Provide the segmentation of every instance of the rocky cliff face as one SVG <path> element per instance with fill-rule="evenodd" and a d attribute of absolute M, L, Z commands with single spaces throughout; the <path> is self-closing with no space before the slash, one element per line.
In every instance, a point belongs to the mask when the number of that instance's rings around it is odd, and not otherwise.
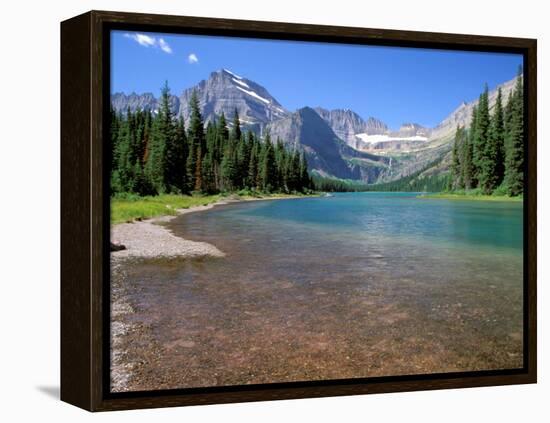
<path fill-rule="evenodd" d="M 250 80 L 235 74 L 227 70 L 223 69 L 212 73 L 209 78 L 200 82 L 197 86 L 185 90 L 179 98 L 180 102 L 179 114 L 187 121 L 190 115 L 189 104 L 193 91 L 196 91 L 205 122 L 212 120 L 224 113 L 230 123 L 236 109 L 243 126 L 253 126 L 260 128 L 272 121 L 285 118 L 289 114 L 274 97 L 262 86 Z"/>
<path fill-rule="evenodd" d="M 375 118 L 369 117 L 366 121 L 352 110 L 346 109 L 339 109 L 329 110 L 318 107 L 314 109 L 327 123 L 338 137 L 352 147 L 356 149 L 360 149 L 364 147 L 361 139 L 357 137 L 357 134 L 366 133 L 370 135 L 383 134 L 389 130 L 386 124 Z"/>
<path fill-rule="evenodd" d="M 311 170 L 323 175 L 330 175 L 340 178 L 357 179 L 361 176 L 358 171 L 353 170 L 342 157 L 340 149 L 343 143 L 322 118 L 312 108 L 306 107 L 293 113 L 282 119 L 270 123 L 266 128 L 273 140 L 280 138 L 291 148 L 297 148 L 303 150 L 306 154 L 308 161 Z"/>
<path fill-rule="evenodd" d="M 338 137 L 351 147 L 360 151 L 368 151 L 387 152 L 409 150 L 419 147 L 427 140 L 430 134 L 431 130 L 416 123 L 405 123 L 396 131 L 391 131 L 387 125 L 378 119 L 371 117 L 365 120 L 355 112 L 348 109 L 341 109 L 329 110 L 318 107 L 314 109 L 327 123 Z"/>
<path fill-rule="evenodd" d="M 389 136 L 399 138 L 422 137 L 427 138 L 431 135 L 431 129 L 416 123 L 403 123 L 398 131 L 392 132 Z"/>
<path fill-rule="evenodd" d="M 273 140 L 279 138 L 285 141 L 290 148 L 297 148 L 305 152 L 311 170 L 323 176 L 332 176 L 345 179 L 358 179 L 371 182 L 376 181 L 388 168 L 389 159 L 356 150 L 343 141 L 331 128 L 325 120 L 321 118 L 317 111 L 309 107 L 305 107 L 283 119 L 272 122 L 266 128 Z"/>

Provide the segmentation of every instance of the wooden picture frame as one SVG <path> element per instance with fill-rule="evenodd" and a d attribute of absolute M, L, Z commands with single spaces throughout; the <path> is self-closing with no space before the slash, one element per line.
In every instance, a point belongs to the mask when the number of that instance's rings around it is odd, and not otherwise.
<path fill-rule="evenodd" d="M 536 307 L 536 155 L 537 77 L 536 40 L 528 39 L 283 23 L 98 11 L 92 11 L 61 22 L 61 400 L 90 411 L 97 411 L 331 396 L 532 383 L 536 383 L 537 368 Z M 419 47 L 438 49 L 519 53 L 524 56 L 526 161 L 524 209 L 524 365 L 522 369 L 372 378 L 187 389 L 141 393 L 112 394 L 109 390 L 108 379 L 108 307 L 109 244 L 108 171 L 104 162 L 106 127 L 105 118 L 109 105 L 107 84 L 110 53 L 109 30 L 122 29 L 172 33 L 183 33 L 386 46 Z"/>

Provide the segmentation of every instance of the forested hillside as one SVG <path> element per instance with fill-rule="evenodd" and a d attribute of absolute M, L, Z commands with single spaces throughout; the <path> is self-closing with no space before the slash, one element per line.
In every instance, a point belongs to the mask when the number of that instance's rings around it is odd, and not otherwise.
<path fill-rule="evenodd" d="M 478 189 L 484 194 L 505 194 L 511 196 L 517 196 L 523 194 L 524 148 L 524 133 L 523 120 L 524 108 L 523 81 L 520 70 L 515 87 L 504 107 L 500 89 L 491 114 L 489 109 L 488 90 L 487 86 L 480 96 L 478 104 L 473 110 L 470 128 L 457 127 L 452 153 L 451 176 L 448 189 L 452 191 Z"/>
<path fill-rule="evenodd" d="M 134 193 L 140 195 L 154 195 L 168 193 L 206 193 L 231 192 L 243 189 L 250 189 L 265 193 L 282 192 L 287 193 L 308 191 L 311 187 L 306 158 L 296 150 L 287 149 L 279 138 L 274 144 L 267 133 L 262 139 L 251 131 L 241 132 L 239 117 L 236 110 L 230 125 L 222 112 L 217 120 L 209 122 L 205 128 L 197 96 L 193 95 L 190 100 L 190 117 L 187 129 L 182 116 L 176 119 L 171 109 L 168 84 L 163 87 L 159 110 L 127 110 L 125 114 L 111 110 L 111 194 Z"/>

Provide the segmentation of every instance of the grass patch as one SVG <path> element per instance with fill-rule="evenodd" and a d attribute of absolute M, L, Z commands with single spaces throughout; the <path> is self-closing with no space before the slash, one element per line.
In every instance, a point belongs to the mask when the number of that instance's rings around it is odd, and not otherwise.
<path fill-rule="evenodd" d="M 418 196 L 418 198 L 429 199 L 461 200 L 466 201 L 488 201 L 511 202 L 523 202 L 523 196 L 512 197 L 505 195 L 486 195 L 476 192 L 462 192 L 447 193 L 443 192 L 441 193 L 437 193 L 425 194 Z"/>
<path fill-rule="evenodd" d="M 116 197 L 111 199 L 111 223 L 113 224 L 131 221 L 138 219 L 145 219 L 165 215 L 173 215 L 177 214 L 177 209 L 187 208 L 195 206 L 206 205 L 219 201 L 222 197 L 221 195 L 207 195 L 203 196 L 195 195 L 191 196 L 166 194 L 157 196 L 148 196 L 142 197 L 129 195 Z"/>
<path fill-rule="evenodd" d="M 244 190 L 237 193 L 210 195 L 181 195 L 167 194 L 155 196 L 148 196 L 142 197 L 132 194 L 122 194 L 111 198 L 111 224 L 130 222 L 139 219 L 146 219 L 159 216 L 168 215 L 176 215 L 178 209 L 184 209 L 197 206 L 202 206 L 214 203 L 224 199 L 241 200 L 247 200 L 277 198 L 297 198 L 307 196 L 311 196 L 311 194 L 265 194 L 250 190 Z"/>

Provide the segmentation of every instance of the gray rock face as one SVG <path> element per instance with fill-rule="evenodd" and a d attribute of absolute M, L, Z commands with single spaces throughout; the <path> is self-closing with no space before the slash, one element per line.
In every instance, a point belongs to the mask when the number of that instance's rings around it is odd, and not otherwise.
<path fill-rule="evenodd" d="M 304 107 L 282 119 L 270 123 L 266 128 L 274 141 L 278 138 L 285 141 L 290 148 L 296 148 L 305 152 L 310 169 L 323 176 L 332 176 L 340 178 L 361 180 L 371 182 L 376 181 L 386 169 L 389 162 L 388 158 L 356 150 L 339 138 L 324 119 L 312 108 Z"/>
<path fill-rule="evenodd" d="M 416 123 L 403 123 L 398 131 L 392 132 L 389 136 L 399 138 L 414 137 L 419 136 L 428 138 L 432 130 Z"/>
<path fill-rule="evenodd" d="M 170 100 L 172 112 L 178 116 L 183 116 L 187 124 L 191 113 L 189 105 L 193 91 L 196 91 L 203 116 L 205 122 L 209 122 L 224 113 L 229 123 L 237 109 L 242 125 L 260 132 L 267 123 L 286 117 L 288 113 L 274 97 L 262 86 L 250 80 L 235 74 L 227 70 L 223 69 L 212 73 L 208 79 L 202 81 L 194 87 L 184 90 L 180 96 L 171 96 Z M 129 108 L 132 112 L 138 109 L 156 111 L 159 107 L 159 100 L 151 93 L 138 94 L 134 93 L 128 95 L 121 93 L 116 93 L 111 96 L 111 100 L 114 110 L 124 112 Z"/>
<path fill-rule="evenodd" d="M 274 141 L 280 138 L 291 148 L 297 148 L 305 152 L 310 169 L 324 175 L 329 175 L 343 178 L 358 179 L 360 176 L 359 172 L 353 170 L 342 157 L 341 150 L 343 143 L 336 135 L 324 120 L 312 108 L 306 107 L 290 114 L 286 118 L 275 121 L 267 125 L 266 129 Z"/>
<path fill-rule="evenodd" d="M 389 129 L 387 125 L 383 122 L 378 119 L 373 117 L 369 117 L 366 122 L 366 129 L 365 133 L 366 133 L 370 135 L 382 134 L 386 133 Z"/>
<path fill-rule="evenodd" d="M 359 179 L 360 173 L 350 167 L 348 163 L 342 158 L 341 149 L 344 144 L 321 117 L 311 107 L 305 107 L 293 113 L 284 118 L 271 123 L 266 128 L 274 141 L 279 138 L 285 141 L 290 148 L 297 148 L 305 152 L 310 169 L 322 175 L 330 175 L 340 178 Z"/>
<path fill-rule="evenodd" d="M 339 109 L 329 110 L 318 107 L 314 109 L 328 124 L 337 136 L 353 148 L 360 149 L 364 147 L 362 140 L 355 135 L 365 133 L 371 135 L 388 133 L 388 128 L 386 124 L 376 118 L 370 117 L 365 121 L 363 118 L 353 111 L 348 109 Z"/>
<path fill-rule="evenodd" d="M 416 123 L 405 123 L 396 131 L 391 131 L 385 123 L 376 118 L 370 117 L 366 120 L 353 111 L 348 109 L 341 109 L 329 110 L 318 107 L 314 109 L 327 123 L 338 137 L 351 147 L 357 150 L 364 151 L 386 151 L 409 150 L 420 146 L 425 142 L 422 140 L 404 140 L 401 138 L 419 137 L 428 138 L 431 130 Z M 385 135 L 385 141 L 369 142 L 365 139 L 365 135 Z"/>
<path fill-rule="evenodd" d="M 116 112 L 125 113 L 129 109 L 133 112 L 140 110 L 149 110 L 153 112 L 158 111 L 159 105 L 159 100 L 151 93 L 138 94 L 132 93 L 127 95 L 119 92 L 113 94 L 111 97 L 111 103 L 113 108 Z M 172 113 L 177 114 L 180 108 L 179 97 L 172 95 L 170 98 L 170 106 Z"/>
<path fill-rule="evenodd" d="M 189 104 L 193 91 L 196 91 L 205 122 L 212 120 L 224 113 L 230 123 L 236 108 L 243 126 L 261 128 L 270 122 L 286 117 L 288 113 L 272 95 L 262 86 L 250 80 L 237 75 L 227 70 L 223 69 L 216 72 L 212 72 L 209 78 L 200 82 L 197 86 L 185 90 L 179 98 L 180 102 L 180 107 L 178 115 L 183 116 L 187 123 L 190 115 Z"/>

